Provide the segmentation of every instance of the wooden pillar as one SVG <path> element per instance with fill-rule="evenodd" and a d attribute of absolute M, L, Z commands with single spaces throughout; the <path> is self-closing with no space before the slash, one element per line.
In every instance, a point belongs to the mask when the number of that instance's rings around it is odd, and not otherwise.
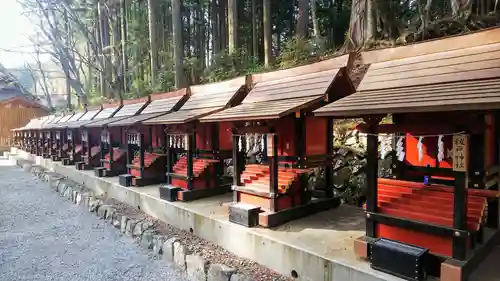
<path fill-rule="evenodd" d="M 140 166 L 140 177 L 141 179 L 144 178 L 145 160 L 145 154 L 144 139 L 144 135 L 141 133 L 137 133 L 139 150 Z"/>
<path fill-rule="evenodd" d="M 171 183 L 171 178 L 170 174 L 172 171 L 173 166 L 172 163 L 172 153 L 173 153 L 170 146 L 170 142 L 171 136 L 167 133 L 165 132 L 165 145 L 166 163 L 166 183 L 170 185 Z"/>
<path fill-rule="evenodd" d="M 270 211 L 273 212 L 277 211 L 277 207 L 276 205 L 278 194 L 279 194 L 278 189 L 278 168 L 279 164 L 278 159 L 278 134 L 272 133 L 267 135 L 267 139 L 268 145 L 267 149 L 269 161 L 270 185 L 270 192 L 271 196 Z"/>
<path fill-rule="evenodd" d="M 467 136 L 463 135 L 455 135 L 453 138 L 453 161 L 454 181 L 453 198 L 454 196 L 453 205 L 453 228 L 461 230 L 466 230 L 467 199 L 467 170 L 471 168 L 468 165 L 468 159 L 469 145 Z M 466 260 L 467 241 L 468 237 L 464 237 L 459 235 L 454 235 L 452 242 L 452 258 L 460 260 Z"/>
<path fill-rule="evenodd" d="M 90 164 L 91 158 L 91 154 L 92 156 L 91 150 L 92 146 L 91 146 L 93 139 L 92 141 L 92 136 L 88 131 L 87 129 L 86 133 L 87 135 L 87 157 L 88 157 L 87 159 L 88 163 L 86 164 Z"/>
<path fill-rule="evenodd" d="M 75 129 L 70 129 L 71 139 L 71 160 L 74 159 L 76 150 L 75 143 L 76 140 L 75 139 L 76 135 L 75 137 Z"/>
<path fill-rule="evenodd" d="M 333 118 L 328 117 L 327 122 L 327 129 L 326 127 L 327 137 L 326 149 L 327 157 L 327 163 L 325 166 L 325 196 L 328 198 L 333 198 L 333 161 L 334 145 L 334 141 Z"/>
<path fill-rule="evenodd" d="M 128 133 L 126 133 L 126 139 L 127 145 L 126 152 L 127 170 L 130 175 L 130 168 L 128 168 L 128 165 L 132 163 L 134 156 L 132 147 L 133 143 L 132 139 L 132 135 Z"/>
<path fill-rule="evenodd" d="M 241 173 L 239 159 L 240 161 L 239 153 L 240 155 L 238 144 L 239 140 L 239 136 L 235 134 L 235 132 L 233 128 L 232 143 L 232 154 L 233 174 L 233 185 L 236 186 L 241 186 Z"/>
<path fill-rule="evenodd" d="M 187 184 L 188 190 L 193 190 L 193 183 L 194 179 L 193 170 L 194 152 L 195 146 L 195 132 L 191 132 L 185 135 L 185 137 L 186 142 L 184 145 L 186 150 L 187 164 Z"/>
<path fill-rule="evenodd" d="M 212 130 L 211 139 L 212 145 L 211 149 L 212 147 L 213 154 L 218 161 L 214 166 L 213 182 L 215 188 L 219 188 L 221 184 L 221 178 L 223 174 L 223 170 L 224 160 L 221 156 L 220 154 L 219 139 L 219 123 L 213 123 L 211 124 Z"/>
<path fill-rule="evenodd" d="M 101 131 L 100 149 L 100 159 L 104 159 L 106 154 L 106 150 L 107 134 L 107 130 L 105 129 Z"/>
<path fill-rule="evenodd" d="M 112 146 L 113 140 L 112 136 L 113 137 L 112 133 L 108 131 L 107 138 L 108 147 L 109 153 L 109 164 L 110 170 L 113 170 L 113 164 L 114 166 L 113 157 L 114 152 L 113 149 L 113 144 Z"/>
<path fill-rule="evenodd" d="M 378 197 L 377 193 L 378 165 L 378 140 L 376 128 L 380 120 L 375 118 L 366 118 L 365 121 L 367 124 L 367 147 L 366 186 L 367 187 L 366 194 L 366 211 L 369 213 L 377 213 L 377 205 Z M 376 238 L 376 233 L 377 223 L 373 220 L 367 217 L 366 224 L 366 236 L 373 238 Z"/>

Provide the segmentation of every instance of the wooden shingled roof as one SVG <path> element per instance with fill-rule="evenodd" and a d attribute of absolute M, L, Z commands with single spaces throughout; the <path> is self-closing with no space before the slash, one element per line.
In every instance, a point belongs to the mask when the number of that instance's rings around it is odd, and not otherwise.
<path fill-rule="evenodd" d="M 139 114 L 150 102 L 149 96 L 148 98 L 144 98 L 136 100 L 130 100 L 124 101 L 124 106 L 118 107 L 118 111 L 115 111 L 115 113 L 110 115 L 106 118 L 100 118 L 98 121 L 97 119 L 98 115 L 94 120 L 97 120 L 92 122 L 82 126 L 87 127 L 101 127 L 106 126 L 110 123 L 112 123 L 126 118 L 132 116 Z M 105 108 L 102 112 L 107 111 L 111 111 L 114 107 L 109 108 Z"/>
<path fill-rule="evenodd" d="M 137 115 L 133 116 L 114 122 L 108 124 L 109 127 L 116 126 L 129 126 L 154 118 L 177 110 L 185 103 L 190 91 L 186 88 L 172 92 L 154 95 L 151 96 L 152 102 L 142 111 Z"/>
<path fill-rule="evenodd" d="M 214 114 L 209 115 L 201 119 L 202 122 L 250 120 L 259 119 L 277 119 L 299 110 L 307 108 L 312 105 L 322 102 L 329 98 L 329 93 L 334 81 L 341 77 L 345 78 L 344 82 L 349 80 L 346 69 L 349 61 L 349 55 L 343 56 L 308 65 L 289 69 L 260 74 L 252 75 L 253 88 L 241 104 Z M 348 92 L 344 89 L 337 89 L 341 97 L 354 91 L 351 82 L 347 82 L 342 85 L 349 88 Z"/>
<path fill-rule="evenodd" d="M 75 117 L 78 113 L 73 116 L 68 122 L 57 125 L 55 128 L 77 128 L 83 125 L 84 124 L 91 122 L 94 118 L 101 110 L 102 109 L 95 109 L 97 110 L 92 110 L 84 112 L 83 111 L 81 117 L 75 118 Z"/>
<path fill-rule="evenodd" d="M 235 105 L 240 103 L 247 91 L 247 90 L 251 83 L 250 76 L 243 76 L 231 80 L 208 84 L 193 86 L 190 87 L 190 97 L 182 107 L 180 110 L 142 122 L 145 124 L 181 124 L 196 120 L 204 116 Z"/>
<path fill-rule="evenodd" d="M 356 93 L 319 109 L 314 112 L 318 116 L 358 117 L 363 115 L 399 113 L 495 109 L 500 108 L 500 29 L 487 31 L 496 33 L 496 43 L 492 41 L 492 37 L 488 36 L 487 44 L 409 57 L 399 59 L 374 63 L 370 66 Z M 447 41 L 457 38 L 442 39 L 441 43 L 448 49 L 452 43 Z M 426 49 L 424 44 L 419 50 Z M 466 41 L 470 44 L 478 42 Z M 400 53 L 394 50 L 393 54 Z"/>

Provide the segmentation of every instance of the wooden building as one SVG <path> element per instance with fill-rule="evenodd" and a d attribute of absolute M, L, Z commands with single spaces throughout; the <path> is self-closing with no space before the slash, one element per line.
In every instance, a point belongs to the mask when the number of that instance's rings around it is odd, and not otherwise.
<path fill-rule="evenodd" d="M 498 178 L 500 154 L 500 28 L 469 35 L 364 54 L 367 61 L 373 60 L 356 93 L 315 111 L 315 115 L 342 118 L 362 117 L 365 123 L 358 127 L 367 135 L 368 164 L 367 169 L 366 236 L 356 240 L 355 247 L 356 254 L 364 258 L 369 258 L 374 268 L 408 279 L 421 280 L 427 275 L 439 276 L 443 281 L 465 280 L 500 240 L 498 193 Z M 391 178 L 378 179 L 378 138 L 379 134 L 389 134 L 393 141 L 393 174 Z M 393 124 L 378 124 L 388 114 L 392 114 Z M 400 257 L 389 261 L 388 256 Z"/>

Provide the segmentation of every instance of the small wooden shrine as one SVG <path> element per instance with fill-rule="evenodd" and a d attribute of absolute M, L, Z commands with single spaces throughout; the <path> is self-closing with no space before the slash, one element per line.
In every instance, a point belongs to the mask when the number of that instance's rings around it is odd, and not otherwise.
<path fill-rule="evenodd" d="M 331 118 L 321 118 L 312 116 L 311 111 L 330 102 L 353 93 L 354 88 L 349 78 L 347 68 L 349 56 L 343 56 L 310 65 L 284 70 L 254 75 L 252 79 L 254 86 L 241 105 L 201 118 L 201 122 L 222 123 L 231 124 L 232 143 L 233 189 L 233 203 L 229 208 L 229 221 L 250 227 L 258 225 L 269 227 L 277 226 L 287 221 L 332 208 L 340 205 L 340 199 L 333 196 L 332 178 L 333 124 Z M 312 189 L 308 187 L 308 178 L 315 168 L 324 169 L 324 186 L 315 189 L 322 189 L 324 198 L 312 200 Z"/>
<path fill-rule="evenodd" d="M 58 161 L 63 161 L 69 157 L 71 150 L 70 142 L 68 138 L 68 133 L 69 131 L 67 127 L 70 124 L 79 120 L 86 112 L 86 110 L 81 112 L 77 112 L 73 114 L 67 115 L 58 122 L 50 125 L 50 129 L 53 131 L 57 142 L 58 142 L 57 147 L 57 155 L 53 157 L 53 160 Z"/>
<path fill-rule="evenodd" d="M 371 64 L 356 93 L 315 111 L 316 116 L 363 118 L 365 122 L 358 127 L 367 137 L 366 235 L 356 240 L 354 247 L 357 256 L 369 259 L 373 268 L 410 280 L 424 280 L 428 274 L 447 281 L 465 281 L 500 240 L 499 221 L 498 189 L 500 150 L 500 29 L 496 29 L 496 37 L 487 36 L 485 44 L 460 49 L 453 41 L 462 40 L 468 44 L 478 44 L 480 37 L 468 36 L 467 40 L 455 38 L 440 40 L 443 47 L 458 49 L 438 53 L 434 42 L 405 47 L 407 55 L 411 54 L 409 49 L 422 54 L 415 56 Z M 382 157 L 392 157 L 392 175 L 378 179 L 378 154 Z M 388 114 L 392 114 L 392 124 L 378 124 Z M 394 48 L 389 56 L 393 58 L 404 53 Z M 493 43 L 491 38 L 497 38 L 498 43 Z M 382 140 L 379 148 L 378 136 Z"/>
<path fill-rule="evenodd" d="M 81 124 L 74 125 L 79 127 L 81 133 L 80 140 L 82 148 L 81 157 L 81 161 L 75 163 L 76 169 L 81 170 L 91 170 L 101 165 L 100 161 L 101 145 L 101 127 L 86 127 L 94 123 L 103 121 L 113 117 L 121 108 L 124 105 L 118 104 L 104 104 L 104 109 L 99 112 L 92 120 L 88 121 L 76 122 Z"/>
<path fill-rule="evenodd" d="M 38 130 L 46 119 L 48 117 L 42 117 L 36 118 L 30 120 L 24 127 L 13 129 L 14 135 L 14 147 L 18 148 L 33 154 L 37 153 L 39 146 L 37 142 L 38 136 Z"/>
<path fill-rule="evenodd" d="M 54 139 L 51 131 L 45 129 L 45 126 L 47 126 L 55 122 L 61 118 L 61 116 L 51 115 L 49 115 L 45 121 L 41 124 L 38 133 L 39 133 L 39 137 L 42 141 L 41 140 L 42 145 L 41 150 L 41 156 L 46 159 L 50 158 L 53 152 L 54 143 Z"/>
<path fill-rule="evenodd" d="M 57 130 L 65 131 L 66 137 L 66 144 L 68 148 L 67 157 L 62 158 L 62 164 L 68 166 L 82 161 L 83 152 L 83 148 L 81 140 L 82 133 L 81 126 L 82 126 L 93 121 L 93 120 L 102 110 L 102 106 L 97 109 L 91 110 L 85 110 L 82 115 L 78 117 L 79 113 L 75 114 L 68 122 L 57 126 Z"/>
<path fill-rule="evenodd" d="M 75 114 L 73 112 L 68 114 L 64 115 L 58 120 L 49 124 L 44 125 L 43 128 L 46 132 L 49 131 L 53 139 L 53 143 L 52 145 L 50 158 L 54 161 L 61 161 L 62 158 L 66 157 L 67 149 L 65 146 L 66 140 L 66 136 L 58 127 L 68 122 L 68 120 L 72 118 Z"/>
<path fill-rule="evenodd" d="M 101 129 L 100 134 L 100 140 L 99 155 L 97 155 L 99 161 L 99 165 L 94 167 L 95 175 L 99 177 L 111 177 L 126 173 L 127 172 L 126 163 L 126 151 L 125 147 L 126 139 L 126 132 L 122 126 L 110 126 L 108 125 L 114 122 L 118 122 L 137 115 L 143 111 L 150 103 L 150 97 L 148 97 L 132 100 L 123 100 L 124 104 L 114 116 L 109 118 L 94 122 L 84 126 L 89 129 Z M 92 159 L 91 163 L 95 163 Z"/>
<path fill-rule="evenodd" d="M 188 97 L 188 89 L 182 89 L 174 92 L 157 94 L 151 95 L 151 102 L 140 114 L 133 116 L 108 124 L 110 128 L 119 127 L 124 130 L 126 143 L 124 143 L 126 155 L 125 168 L 126 172 L 119 176 L 119 181 L 121 185 L 128 186 L 132 185 L 137 186 L 142 186 L 159 183 L 164 183 L 166 179 L 166 150 L 164 142 L 164 125 L 144 125 L 143 122 L 177 110 L 184 104 Z"/>
<path fill-rule="evenodd" d="M 142 122 L 147 125 L 165 125 L 166 167 L 166 183 L 160 187 L 160 197 L 169 201 L 189 201 L 225 193 L 230 190 L 230 179 L 224 175 L 224 160 L 231 158 L 231 133 L 229 132 L 230 124 L 226 122 L 210 123 L 201 123 L 197 121 L 202 117 L 236 105 L 240 104 L 248 91 L 250 84 L 250 76 L 245 76 L 227 81 L 190 87 L 190 97 L 180 110 Z"/>

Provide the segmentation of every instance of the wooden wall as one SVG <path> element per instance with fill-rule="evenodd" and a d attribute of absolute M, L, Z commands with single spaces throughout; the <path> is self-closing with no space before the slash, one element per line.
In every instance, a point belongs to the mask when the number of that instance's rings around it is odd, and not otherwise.
<path fill-rule="evenodd" d="M 13 136 L 13 132 L 10 130 L 17 128 L 25 126 L 31 119 L 42 116 L 47 115 L 47 111 L 41 108 L 19 107 L 12 107 L 11 104 L 0 104 L 0 150 L 4 151 L 9 149 Z"/>

